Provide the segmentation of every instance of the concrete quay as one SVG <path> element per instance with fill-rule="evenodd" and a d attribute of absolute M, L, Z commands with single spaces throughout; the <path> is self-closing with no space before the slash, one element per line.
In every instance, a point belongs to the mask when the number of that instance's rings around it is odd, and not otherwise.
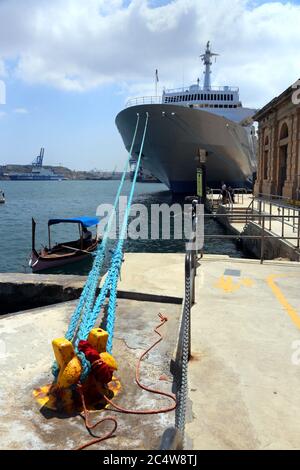
<path fill-rule="evenodd" d="M 190 421 L 185 429 L 190 440 L 189 446 L 196 449 L 300 449 L 300 397 L 299 393 L 300 381 L 300 263 L 266 261 L 262 266 L 255 260 L 203 257 L 196 280 L 196 302 L 191 312 L 192 332 L 192 359 L 189 364 Z"/>
<path fill-rule="evenodd" d="M 33 390 L 46 384 L 50 384 L 53 378 L 50 371 L 54 357 L 51 345 L 52 339 L 63 336 L 76 305 L 76 301 L 68 301 L 46 307 L 42 307 L 0 316 L 0 362 L 2 373 L 0 377 L 0 449 L 73 449 L 91 439 L 80 416 L 67 417 L 40 407 L 33 397 Z M 164 257 L 153 255 L 143 255 L 143 263 L 138 255 L 127 255 L 123 266 L 119 292 L 116 319 L 113 353 L 119 366 L 116 376 L 122 386 L 114 400 L 118 405 L 131 409 L 146 409 L 161 408 L 172 404 L 171 400 L 141 390 L 134 381 L 136 363 L 141 353 L 157 339 L 152 329 L 159 324 L 158 313 L 162 313 L 168 317 L 168 321 L 161 329 L 165 340 L 155 349 L 148 354 L 141 367 L 141 378 L 143 383 L 166 392 L 174 391 L 174 381 L 170 370 L 172 361 L 175 356 L 181 312 L 181 305 L 184 279 L 182 275 L 167 280 L 167 272 L 183 272 L 183 255 L 170 255 L 158 264 L 158 259 Z M 164 429 L 175 424 L 175 412 L 156 415 L 144 415 L 141 422 L 141 415 L 122 414 L 107 410 L 102 412 L 92 412 L 92 420 L 99 420 L 101 415 L 117 417 L 118 427 L 114 438 L 102 442 L 90 449 L 158 449 Z M 5 277 L 11 290 L 15 277 L 16 291 L 26 285 L 43 284 L 43 290 L 48 283 L 51 288 L 60 284 L 72 289 L 83 285 L 84 280 L 79 277 L 55 276 L 49 278 L 29 275 L 28 282 L 22 275 L 2 274 L 2 287 L 5 288 Z M 111 424 L 107 423 L 95 431 L 97 435 L 102 435 L 110 429 Z M 131 293 L 128 282 L 131 278 L 135 282 Z M 96 324 L 101 324 L 100 315 Z M 168 299 L 174 300 L 168 303 Z"/>
<path fill-rule="evenodd" d="M 267 261 L 261 266 L 258 260 L 232 259 L 226 256 L 205 255 L 199 262 L 196 284 L 196 301 L 191 313 L 192 345 L 192 357 L 189 366 L 188 406 L 186 421 L 186 449 L 300 449 L 300 376 L 299 372 L 300 362 L 300 263 Z M 45 412 L 32 397 L 32 389 L 51 382 L 50 368 L 53 360 L 51 340 L 64 334 L 71 315 L 76 304 L 75 300 L 44 307 L 0 316 L 0 363 L 2 368 L 0 392 L 0 449 L 71 449 L 90 439 L 79 416 L 65 417 Z M 113 352 L 119 364 L 118 376 L 121 383 L 121 390 L 115 399 L 116 403 L 133 408 L 149 408 L 166 405 L 169 401 L 141 391 L 134 383 L 134 369 L 138 356 L 154 339 L 153 328 L 157 323 L 157 313 L 162 312 L 170 319 L 163 328 L 167 338 L 148 357 L 142 365 L 142 380 L 148 384 L 166 391 L 175 390 L 175 380 L 170 370 L 176 354 L 181 313 L 181 302 L 184 296 L 184 254 L 126 254 L 120 281 L 114 348 Z M 116 414 L 105 410 L 102 415 L 114 415 L 118 419 L 119 427 L 114 438 L 96 445 L 94 449 L 158 449 L 163 430 L 175 423 L 175 413 L 143 417 L 143 427 L 139 416 Z M 108 430 L 109 424 L 97 430 L 97 435 Z M 85 279 L 73 279 L 75 285 Z M 93 419 L 100 419 L 98 411 Z M 13 273 L 8 278 L 13 282 Z"/>

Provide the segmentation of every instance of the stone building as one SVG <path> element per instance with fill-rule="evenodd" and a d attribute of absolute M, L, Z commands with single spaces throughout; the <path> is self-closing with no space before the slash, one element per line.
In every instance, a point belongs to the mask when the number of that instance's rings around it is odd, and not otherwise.
<path fill-rule="evenodd" d="M 258 194 L 283 196 L 293 200 L 299 200 L 300 194 L 300 80 L 286 90 L 279 96 L 275 98 L 254 115 L 254 120 L 258 121 L 259 126 L 258 133 L 259 140 L 258 145 L 258 159 L 257 178 L 254 189 L 255 196 L 260 195 Z"/>

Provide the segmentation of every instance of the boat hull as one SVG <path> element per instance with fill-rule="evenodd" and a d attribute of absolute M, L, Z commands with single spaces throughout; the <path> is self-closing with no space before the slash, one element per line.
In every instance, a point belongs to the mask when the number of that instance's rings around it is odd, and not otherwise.
<path fill-rule="evenodd" d="M 25 175 L 26 174 L 21 174 L 19 175 L 9 175 L 9 179 L 13 181 L 62 181 L 63 179 L 62 177 L 56 176 L 50 176 L 52 177 L 46 176 L 32 176 L 31 174 Z"/>
<path fill-rule="evenodd" d="M 233 187 L 250 187 L 252 176 L 256 168 L 254 150 L 250 134 L 250 127 L 246 128 L 224 117 L 205 111 L 176 105 L 152 104 L 129 107 L 123 110 L 116 116 L 116 125 L 122 137 L 125 147 L 129 152 L 136 124 L 137 112 L 141 116 L 135 144 L 133 150 L 133 156 L 137 156 L 140 149 L 146 114 L 149 113 L 148 127 L 143 150 L 142 165 L 169 188 L 172 192 L 181 193 L 191 193 L 196 191 L 196 171 L 199 164 L 199 148 L 208 151 L 205 165 L 207 185 L 211 187 L 220 187 L 222 180 Z"/>
<path fill-rule="evenodd" d="M 91 246 L 86 248 L 84 252 L 79 250 L 69 254 L 65 255 L 52 257 L 51 255 L 44 255 L 33 250 L 29 261 L 29 265 L 34 273 L 39 271 L 46 270 L 81 261 L 91 256 L 96 249 L 99 241 L 95 241 Z"/>
<path fill-rule="evenodd" d="M 86 259 L 89 255 L 85 254 L 67 259 L 55 259 L 57 260 L 50 259 L 46 259 L 42 257 L 32 254 L 30 261 L 30 266 L 31 268 L 33 273 L 54 268 L 73 263 Z"/>

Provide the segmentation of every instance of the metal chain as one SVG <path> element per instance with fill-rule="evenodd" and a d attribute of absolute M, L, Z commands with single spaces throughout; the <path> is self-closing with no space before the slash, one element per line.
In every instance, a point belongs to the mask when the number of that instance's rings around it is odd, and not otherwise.
<path fill-rule="evenodd" d="M 186 277 L 185 282 L 185 295 L 183 317 L 182 349 L 181 364 L 181 380 L 179 392 L 179 398 L 178 415 L 177 426 L 180 431 L 184 436 L 186 417 L 186 412 L 188 389 L 188 368 L 189 356 L 190 334 L 190 320 L 191 298 L 191 282 L 190 277 Z"/>

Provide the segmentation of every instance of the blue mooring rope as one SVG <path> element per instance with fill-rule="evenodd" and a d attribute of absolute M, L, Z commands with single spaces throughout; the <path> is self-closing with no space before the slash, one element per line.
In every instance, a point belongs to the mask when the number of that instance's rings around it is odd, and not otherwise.
<path fill-rule="evenodd" d="M 124 183 L 128 167 L 136 138 L 140 117 L 138 113 L 134 134 L 130 150 L 119 187 L 115 198 L 114 207 L 106 226 L 104 235 L 95 257 L 94 262 L 76 308 L 71 318 L 66 335 L 66 339 L 73 340 L 76 352 L 82 364 L 82 373 L 80 378 L 81 382 L 85 381 L 90 371 L 91 366 L 84 354 L 78 352 L 78 344 L 80 340 L 86 340 L 90 331 L 93 327 L 106 298 L 108 291 L 110 292 L 109 297 L 107 324 L 108 339 L 107 350 L 111 354 L 114 330 L 118 280 L 123 259 L 123 250 L 128 221 L 143 150 L 148 123 L 149 115 L 150 114 L 146 113 L 146 118 L 140 150 L 136 166 L 119 238 L 113 254 L 110 267 L 107 273 L 106 278 L 98 296 L 95 301 L 96 290 L 98 285 L 110 231 Z M 51 371 L 56 379 L 60 370 L 55 360 Z"/>

